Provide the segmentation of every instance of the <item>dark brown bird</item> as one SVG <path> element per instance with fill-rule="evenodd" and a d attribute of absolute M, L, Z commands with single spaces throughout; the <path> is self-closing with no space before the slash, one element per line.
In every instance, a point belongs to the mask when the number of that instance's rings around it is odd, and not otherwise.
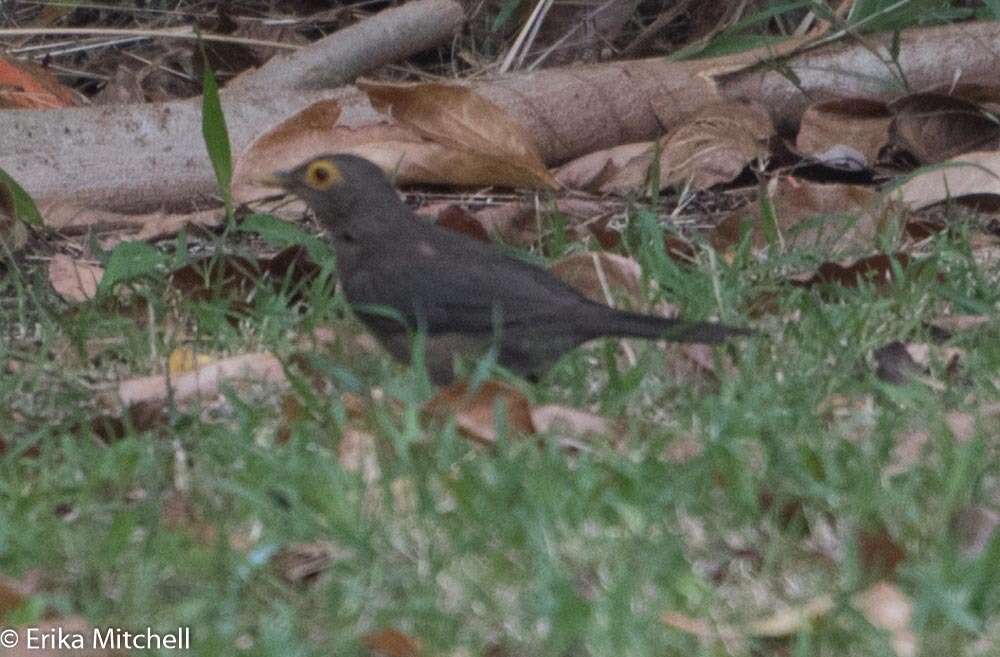
<path fill-rule="evenodd" d="M 716 343 L 752 332 L 715 323 L 682 321 L 622 311 L 591 301 L 541 267 L 505 255 L 490 245 L 416 218 L 377 166 L 358 156 L 339 154 L 313 158 L 293 170 L 275 173 L 266 183 L 279 186 L 304 200 L 328 230 L 334 246 L 340 279 L 348 301 L 357 315 L 395 358 L 409 363 L 414 331 L 424 331 L 426 363 L 431 380 L 438 385 L 452 381 L 455 357 L 480 357 L 492 345 L 498 345 L 497 362 L 516 373 L 535 379 L 567 351 L 598 337 L 631 337 L 686 342 Z"/>

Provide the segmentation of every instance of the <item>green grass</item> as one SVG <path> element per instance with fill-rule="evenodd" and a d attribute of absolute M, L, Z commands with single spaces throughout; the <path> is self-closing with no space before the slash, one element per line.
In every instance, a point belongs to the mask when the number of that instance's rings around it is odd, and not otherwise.
<path fill-rule="evenodd" d="M 870 352 L 894 339 L 928 341 L 922 324 L 945 307 L 998 316 L 1000 270 L 976 266 L 961 231 L 935 239 L 926 269 L 886 290 L 803 290 L 783 284 L 786 263 L 819 256 L 797 253 L 760 263 L 743 253 L 730 265 L 703 252 L 701 266 L 685 270 L 663 260 L 658 223 L 638 216 L 623 247 L 689 316 L 719 314 L 738 322 L 762 293 L 775 294 L 778 312 L 753 322 L 764 334 L 733 347 L 738 369 L 720 381 L 670 378 L 659 345 L 635 342 L 639 365 L 632 371 L 612 343 L 580 349 L 563 359 L 543 384 L 527 388 L 533 398 L 625 417 L 623 449 L 593 441 L 590 450 L 568 455 L 549 436 L 537 441 L 503 434 L 494 450 L 483 450 L 418 414 L 430 390 L 380 352 L 359 350 L 354 339 L 362 330 L 324 276 L 304 290 L 304 303 L 291 302 L 288 289 L 260 286 L 247 311 L 236 312 L 228 299 L 172 300 L 161 275 L 132 284 L 151 326 L 117 314 L 113 300 L 68 309 L 50 293 L 43 270 L 24 264 L 0 278 L 0 362 L 19 361 L 18 371 L 0 376 L 0 428 L 8 446 L 0 459 L 0 569 L 11 577 L 40 569 L 45 584 L 29 604 L 9 614 L 8 623 L 36 623 L 43 614 L 82 615 L 99 627 L 191 626 L 196 654 L 296 655 L 365 654 L 360 637 L 379 628 L 393 627 L 419 638 L 427 655 L 500 654 L 685 655 L 768 654 L 783 646 L 793 655 L 890 655 L 886 635 L 868 625 L 848 601 L 877 576 L 863 568 L 855 537 L 861 527 L 884 527 L 904 553 L 895 581 L 914 603 L 914 629 L 925 654 L 984 655 L 1000 635 L 1000 598 L 992 584 L 1000 566 L 1000 538 L 978 557 L 961 556 L 951 522 L 969 504 L 997 505 L 997 429 L 980 424 L 975 439 L 959 443 L 946 431 L 945 414 L 999 398 L 1000 338 L 996 322 L 953 339 L 965 352 L 960 379 L 938 392 L 919 383 L 894 387 L 875 378 Z M 311 329 L 328 325 L 342 337 L 331 349 L 307 356 L 335 391 L 322 394 L 294 368 L 291 395 L 302 407 L 285 444 L 275 441 L 285 423 L 276 391 L 229 392 L 223 404 L 206 409 L 176 409 L 167 424 L 108 443 L 89 431 L 96 391 L 124 378 L 162 370 L 164 357 L 180 342 L 184 324 L 201 351 L 240 353 L 266 348 L 288 359 Z M 659 622 L 665 610 L 735 626 L 830 593 L 838 606 L 787 640 L 750 637 L 732 644 L 708 643 Z M 290 545 L 320 542 L 336 547 L 329 565 L 308 582 L 286 583 L 272 558 Z M 337 450 L 348 428 L 372 433 L 378 479 L 345 469 Z M 884 474 L 900 434 L 919 428 L 929 432 L 927 451 L 919 462 L 890 477 Z M 337 392 L 374 387 L 403 402 L 370 401 L 361 418 L 349 418 Z M 186 482 L 189 521 L 170 522 L 165 511 L 180 478 Z M 683 463 L 663 458 L 669 447 L 693 438 L 703 451 Z M 834 417 L 819 410 L 834 395 L 868 404 Z M 253 538 L 249 547 L 230 545 L 229 536 Z M 934 378 L 949 380 L 936 362 Z"/>
<path fill-rule="evenodd" d="M 134 245 L 103 255 L 110 276 L 97 301 L 70 308 L 54 296 L 38 263 L 10 263 L 0 279 L 0 570 L 13 578 L 40 571 L 40 590 L 2 620 L 9 625 L 36 625 L 43 617 L 81 615 L 97 627 L 191 629 L 194 655 L 364 655 L 363 636 L 390 627 L 420 639 L 425 655 L 827 656 L 892 654 L 888 635 L 870 626 L 850 601 L 880 577 L 889 577 L 914 604 L 912 627 L 923 655 L 987 656 L 1000 640 L 1000 534 L 977 554 L 962 554 L 955 518 L 972 504 L 997 509 L 1000 481 L 996 427 L 980 422 L 972 439 L 957 442 L 946 427 L 948 414 L 1000 399 L 1000 267 L 976 265 L 961 228 L 937 237 L 921 270 L 909 270 L 889 288 L 804 290 L 786 284 L 788 269 L 817 265 L 824 254 L 795 252 L 759 260 L 743 247 L 728 260 L 704 249 L 695 268 L 680 267 L 663 252 L 663 228 L 652 212 L 633 215 L 620 252 L 638 260 L 649 282 L 690 317 L 714 316 L 760 328 L 763 334 L 717 352 L 735 357 L 735 371 L 720 378 L 672 375 L 660 345 L 634 342 L 638 365 L 631 368 L 611 341 L 568 354 L 540 385 L 520 384 L 537 403 L 556 403 L 623 418 L 619 446 L 594 440 L 585 451 L 566 453 L 553 436 L 527 438 L 502 432 L 494 449 L 477 448 L 454 429 L 422 418 L 420 408 L 432 393 L 422 379 L 378 352 L 358 348 L 359 327 L 326 274 L 297 291 L 292 283 L 258 287 L 248 301 L 218 294 L 205 301 L 171 293 L 163 271 L 187 261 L 182 248 L 166 258 Z M 167 353 L 186 343 L 216 355 L 270 350 L 289 363 L 291 390 L 228 390 L 221 405 L 172 408 L 167 423 L 110 440 L 91 429 L 97 394 L 132 376 L 162 372 Z M 946 386 L 890 385 L 875 377 L 871 352 L 893 340 L 930 341 L 925 324 L 948 306 L 957 313 L 986 314 L 993 322 L 950 341 L 965 350 L 960 375 L 950 379 L 941 361 L 933 361 L 931 376 Z M 835 607 L 786 638 L 766 638 L 746 630 L 747 623 L 830 594 Z M 872 29 L 913 23 L 915 7 L 936 21 L 947 3 L 878 1 L 859 3 L 850 24 Z M 206 140 L 225 199 L 230 167 L 224 124 L 211 78 L 206 77 Z M 277 557 L 302 544 L 327 546 L 330 561 L 305 581 L 285 581 Z M 746 30 L 783 12 L 817 5 L 791 1 L 748 19 L 715 39 L 708 52 L 728 52 L 758 42 Z M 737 630 L 738 637 L 707 642 L 660 622 L 667 610 Z M 893 573 L 880 572 L 858 535 L 889 536 L 901 560 Z M 902 435 L 918 429 L 929 435 L 919 461 L 889 475 Z M 368 468 L 347 468 L 343 443 L 356 430 L 373 435 Z M 275 245 L 303 241 L 295 232 L 258 216 L 242 224 Z M 318 327 L 331 327 L 339 339 L 329 348 L 303 354 L 302 339 Z M 339 393 L 375 390 L 361 417 L 351 417 Z M 559 255 L 575 248 L 558 222 L 542 252 Z M 693 443 L 701 452 L 681 461 L 666 456 Z M 749 320 L 763 296 L 770 298 L 771 313 Z M 290 420 L 281 408 L 291 399 L 301 408 Z M 309 250 L 322 259 L 323 245 L 311 240 Z"/>

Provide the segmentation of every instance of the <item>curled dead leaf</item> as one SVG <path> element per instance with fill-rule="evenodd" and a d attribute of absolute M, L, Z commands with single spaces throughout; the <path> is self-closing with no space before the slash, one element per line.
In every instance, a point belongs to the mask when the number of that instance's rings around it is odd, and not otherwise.
<path fill-rule="evenodd" d="M 315 103 L 263 134 L 236 158 L 232 186 L 234 200 L 248 202 L 273 194 L 273 189 L 259 185 L 259 181 L 275 171 L 290 169 L 315 156 L 330 153 L 347 153 L 370 159 L 399 184 L 421 183 L 472 186 L 497 185 L 551 189 L 555 186 L 528 136 L 498 108 L 463 88 L 438 85 L 423 88 L 370 83 L 367 89 L 374 103 L 390 112 L 398 122 L 368 120 L 355 125 L 341 124 L 341 107 L 336 101 L 328 100 Z M 296 201 L 292 207 L 301 212 L 302 204 Z"/>
<path fill-rule="evenodd" d="M 6 617 L 8 613 L 20 607 L 26 602 L 39 590 L 42 571 L 34 570 L 28 572 L 20 578 L 16 578 L 0 573 L 0 618 Z"/>
<path fill-rule="evenodd" d="M 381 477 L 381 471 L 378 460 L 376 441 L 375 436 L 365 431 L 353 428 L 349 428 L 343 432 L 337 447 L 338 461 L 346 471 L 360 473 L 366 484 L 370 485 L 378 482 Z"/>
<path fill-rule="evenodd" d="M 607 418 L 582 410 L 554 404 L 535 406 L 531 410 L 531 419 L 537 431 L 542 433 L 557 432 L 561 435 L 571 438 L 590 438 L 607 440 L 616 438 L 619 433 Z"/>
<path fill-rule="evenodd" d="M 860 98 L 845 98 L 815 103 L 806 110 L 801 120 L 796 140 L 796 150 L 800 153 L 827 164 L 853 169 L 874 166 L 878 161 L 880 152 L 889 142 L 889 127 L 892 116 L 885 104 L 878 101 Z M 845 147 L 858 156 L 857 166 L 836 161 L 837 153 L 845 152 L 840 147 Z"/>
<path fill-rule="evenodd" d="M 775 612 L 770 616 L 748 623 L 748 630 L 751 635 L 761 637 L 779 637 L 792 635 L 806 628 L 822 617 L 830 613 L 835 607 L 835 603 L 832 597 L 828 595 L 820 595 L 801 604 L 784 608 Z"/>
<path fill-rule="evenodd" d="M 76 261 L 64 254 L 57 254 L 48 263 L 48 278 L 54 290 L 65 300 L 72 303 L 80 303 L 91 299 L 95 296 L 104 271 L 102 267 L 96 264 Z"/>
<path fill-rule="evenodd" d="M 435 223 L 440 226 L 466 235 L 483 242 L 489 242 L 490 239 L 486 229 L 480 221 L 473 215 L 459 206 L 449 205 L 439 212 Z"/>
<path fill-rule="evenodd" d="M 424 138 L 462 155 L 461 160 L 473 167 L 469 172 L 456 171 L 451 174 L 455 183 L 553 189 L 558 186 L 548 171 L 530 134 L 501 108 L 468 88 L 456 85 L 436 83 L 386 83 L 365 80 L 356 83 L 367 94 L 375 108 L 390 115 L 401 124 L 415 131 Z"/>
<path fill-rule="evenodd" d="M 912 657 L 917 654 L 917 638 L 910 626 L 912 615 L 912 604 L 909 598 L 892 583 L 881 581 L 854 597 L 854 605 L 871 625 L 888 633 L 890 642 L 897 657 Z"/>
<path fill-rule="evenodd" d="M 422 657 L 422 649 L 418 640 L 404 633 L 394 629 L 386 628 L 369 633 L 363 637 L 363 642 L 374 657 Z"/>
<path fill-rule="evenodd" d="M 0 108 L 47 109 L 73 106 L 78 104 L 77 95 L 72 89 L 61 84 L 51 71 L 30 61 L 9 59 L 0 57 Z"/>
<path fill-rule="evenodd" d="M 659 160 L 659 188 L 663 189 L 673 185 L 688 185 L 695 190 L 705 190 L 717 184 L 733 181 L 753 161 L 766 159 L 770 152 L 769 142 L 775 131 L 768 111 L 757 103 L 749 102 L 727 101 L 708 105 L 676 128 L 662 139 Z M 651 151 L 635 156 L 601 187 L 601 191 L 620 194 L 643 191 L 654 155 Z"/>
<path fill-rule="evenodd" d="M 995 118 L 981 108 L 978 103 L 957 96 L 931 92 L 911 94 L 890 103 L 889 108 L 894 114 L 890 130 L 890 135 L 894 150 L 906 152 L 922 164 L 940 162 L 972 151 L 991 150 L 1000 145 L 1000 127 Z"/>
<path fill-rule="evenodd" d="M 598 192 L 618 176 L 622 169 L 638 157 L 645 163 L 643 170 L 648 169 L 655 151 L 655 142 L 640 142 L 621 145 L 587 154 L 562 165 L 555 173 L 556 180 L 566 188 Z M 636 185 L 641 185 L 641 180 Z"/>
<path fill-rule="evenodd" d="M 879 254 L 854 261 L 847 261 L 843 264 L 829 261 L 822 263 L 815 273 L 792 277 L 789 283 L 798 287 L 810 287 L 822 285 L 836 285 L 848 288 L 856 287 L 862 283 L 873 285 L 879 288 L 887 288 L 895 280 L 894 263 L 901 268 L 920 267 L 921 263 L 902 253 L 894 254 Z"/>
<path fill-rule="evenodd" d="M 294 543 L 284 547 L 272 557 L 271 563 L 285 582 L 295 584 L 312 580 L 325 571 L 335 562 L 350 559 L 355 556 L 351 550 L 339 546 L 329 541 L 318 541 L 310 543 Z"/>
<path fill-rule="evenodd" d="M 712 242 L 716 249 L 727 249 L 739 241 L 744 230 L 749 229 L 754 245 L 759 248 L 767 246 L 770 240 L 777 240 L 776 249 L 814 248 L 836 255 L 870 252 L 887 239 L 891 241 L 898 239 L 902 230 L 902 223 L 894 206 L 883 202 L 873 190 L 855 185 L 821 184 L 785 178 L 771 180 L 766 189 L 774 222 L 770 226 L 759 201 L 733 212 L 721 222 L 712 234 Z"/>
<path fill-rule="evenodd" d="M 965 558 L 972 559 L 979 557 L 986 550 L 1000 526 L 1000 512 L 982 505 L 966 505 L 957 511 L 951 521 L 951 531 L 956 535 L 960 551 Z"/>
<path fill-rule="evenodd" d="M 623 300 L 626 307 L 638 308 L 644 305 L 644 296 L 641 283 L 642 273 L 639 264 L 633 259 L 607 252 L 578 252 L 562 258 L 552 265 L 550 272 L 592 300 L 607 305 L 616 305 L 616 300 Z"/>
<path fill-rule="evenodd" d="M 474 441 L 487 445 L 495 444 L 499 408 L 509 431 L 522 434 L 532 434 L 536 432 L 532 416 L 530 403 L 522 393 L 508 384 L 494 380 L 488 380 L 471 392 L 465 382 L 458 382 L 441 389 L 424 407 L 424 412 L 433 417 L 442 418 L 454 417 L 458 428 L 462 434 Z"/>
<path fill-rule="evenodd" d="M 901 185 L 890 192 L 889 196 L 913 210 L 916 210 L 952 199 L 979 195 L 1000 196 L 1000 152 L 996 151 L 965 153 L 954 158 L 920 170 Z"/>

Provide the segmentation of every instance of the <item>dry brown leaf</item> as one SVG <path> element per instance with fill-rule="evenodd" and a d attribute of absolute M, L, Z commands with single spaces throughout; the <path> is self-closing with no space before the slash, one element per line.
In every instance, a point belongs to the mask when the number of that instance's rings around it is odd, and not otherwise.
<path fill-rule="evenodd" d="M 562 165 L 555 173 L 556 180 L 566 188 L 598 192 L 619 174 L 624 167 L 637 158 L 641 158 L 645 163 L 643 170 L 647 169 L 652 160 L 655 149 L 655 142 L 640 142 L 621 145 L 587 154 Z"/>
<path fill-rule="evenodd" d="M 704 383 L 713 386 L 722 379 L 735 376 L 737 369 L 732 359 L 725 350 L 720 350 L 714 345 L 695 343 L 678 343 L 669 341 L 663 344 L 663 376 L 669 380 L 690 382 L 692 385 Z"/>
<path fill-rule="evenodd" d="M 894 436 L 894 444 L 889 463 L 883 470 L 884 477 L 892 477 L 909 471 L 921 462 L 924 450 L 930 441 L 930 434 L 924 430 L 912 430 L 903 432 Z"/>
<path fill-rule="evenodd" d="M 342 151 L 360 156 L 373 162 L 392 175 L 399 184 L 413 184 L 418 183 L 477 187 L 493 185 L 504 186 L 532 186 L 503 171 L 503 164 L 469 151 L 465 151 L 428 141 L 400 141 L 372 141 Z"/>
<path fill-rule="evenodd" d="M 952 333 L 968 331 L 988 324 L 993 321 L 991 317 L 983 315 L 946 315 L 934 319 L 929 324 L 934 327 L 948 333 Z"/>
<path fill-rule="evenodd" d="M 558 432 L 569 437 L 578 438 L 590 437 L 612 439 L 616 437 L 618 433 L 607 418 L 585 411 L 555 404 L 550 404 L 532 407 L 530 411 L 532 422 L 538 432 Z"/>
<path fill-rule="evenodd" d="M 821 184 L 776 177 L 765 188 L 773 211 L 775 225 L 767 228 L 759 201 L 732 213 L 719 224 L 711 236 L 713 246 L 721 251 L 739 242 L 742 231 L 749 227 L 754 245 L 760 249 L 768 244 L 768 232 L 773 229 L 776 234 L 779 248 L 791 249 L 816 248 L 835 256 L 853 252 L 869 252 L 880 245 L 880 238 L 897 239 L 901 233 L 902 221 L 897 220 L 893 205 L 881 203 L 877 194 L 871 189 L 854 185 Z"/>
<path fill-rule="evenodd" d="M 710 624 L 703 619 L 695 618 L 675 612 L 664 613 L 661 617 L 661 621 L 668 626 L 694 635 L 702 639 L 716 639 L 731 641 L 749 636 L 769 638 L 776 638 L 789 636 L 807 628 L 820 618 L 830 613 L 836 606 L 832 596 L 820 595 L 797 606 L 783 608 L 764 618 L 748 622 L 741 628 L 734 626 Z"/>
<path fill-rule="evenodd" d="M 934 166 L 928 167 L 926 171 L 920 172 L 889 193 L 889 197 L 898 200 L 913 211 L 949 200 L 972 195 L 1000 196 L 1000 150 L 967 153 Z"/>
<path fill-rule="evenodd" d="M 790 284 L 800 287 L 809 287 L 832 284 L 848 288 L 857 287 L 861 282 L 881 288 L 887 288 L 895 279 L 893 268 L 893 261 L 901 268 L 918 267 L 922 264 L 903 253 L 890 254 L 879 254 L 854 261 L 836 262 L 824 262 L 814 274 L 805 274 L 790 277 Z"/>
<path fill-rule="evenodd" d="M 113 73 L 98 93 L 90 101 L 95 105 L 121 105 L 146 102 L 147 98 L 143 85 L 144 79 L 155 69 L 151 66 L 129 61 L 128 65 L 119 64 Z"/>
<path fill-rule="evenodd" d="M 704 449 L 703 443 L 692 435 L 688 434 L 675 437 L 670 443 L 665 445 L 661 456 L 665 460 L 671 463 L 678 464 L 684 464 L 700 456 Z"/>
<path fill-rule="evenodd" d="M 161 523 L 168 529 L 184 534 L 197 543 L 206 546 L 215 545 L 218 537 L 217 526 L 213 523 L 207 521 L 196 511 L 189 493 L 174 488 L 164 496 L 161 511 Z M 226 536 L 227 543 L 232 549 L 242 552 L 248 552 L 256 543 L 260 534 L 261 526 L 258 521 L 253 520 L 228 532 Z"/>
<path fill-rule="evenodd" d="M 703 190 L 718 184 L 733 181 L 752 161 L 765 159 L 769 154 L 769 142 L 775 131 L 768 111 L 756 103 L 728 101 L 708 105 L 661 140 L 662 146 L 659 163 L 660 189 L 675 185 L 689 185 L 693 190 Z M 653 154 L 639 155 L 622 167 L 620 171 L 601 187 L 601 191 L 621 194 L 644 190 Z"/>
<path fill-rule="evenodd" d="M 387 83 L 371 81 L 358 81 L 357 86 L 367 93 L 373 106 L 432 142 L 464 155 L 463 160 L 479 164 L 480 173 L 466 180 L 454 179 L 455 184 L 494 185 L 540 189 L 554 189 L 558 185 L 549 173 L 533 140 L 525 129 L 499 107 L 467 88 L 455 85 L 436 83 Z M 460 178 L 471 174 L 458 171 L 451 174 Z M 424 182 L 451 182 L 445 180 Z"/>
<path fill-rule="evenodd" d="M 780 637 L 792 635 L 808 627 L 818 619 L 830 613 L 835 607 L 835 603 L 831 595 L 820 595 L 799 605 L 782 609 L 767 617 L 749 623 L 747 627 L 749 633 L 754 636 L 761 637 Z"/>
<path fill-rule="evenodd" d="M 895 100 L 888 106 L 894 115 L 890 131 L 893 149 L 911 154 L 920 164 L 929 164 L 943 161 L 969 152 L 995 149 L 1000 143 L 1000 127 L 994 117 L 987 113 L 975 102 L 954 96 L 935 93 L 917 93 Z"/>
<path fill-rule="evenodd" d="M 711 626 L 705 619 L 697 618 L 682 613 L 681 612 L 664 612 L 661 616 L 661 621 L 667 626 L 693 635 L 703 639 L 708 639 L 713 638 L 719 634 L 719 628 Z"/>
<path fill-rule="evenodd" d="M 1000 524 L 1000 513 L 996 510 L 980 505 L 966 505 L 957 511 L 951 521 L 951 529 L 957 536 L 960 551 L 965 558 L 972 559 L 979 557 L 989 545 Z"/>
<path fill-rule="evenodd" d="M 39 590 L 42 572 L 38 570 L 27 571 L 21 578 L 16 578 L 0 573 L 0 619 L 5 618 L 8 613 L 18 608 Z"/>
<path fill-rule="evenodd" d="M 994 426 L 1000 418 L 1000 401 L 983 404 L 968 412 L 958 411 L 949 412 L 945 417 L 945 423 L 955 439 L 961 442 L 966 442 L 973 439 L 976 434 L 977 419 L 980 426 L 987 427 Z"/>
<path fill-rule="evenodd" d="M 458 232 L 483 242 L 490 242 L 490 237 L 485 227 L 476 217 L 460 206 L 449 204 L 438 212 L 435 223 L 454 232 Z"/>
<path fill-rule="evenodd" d="M 399 184 L 423 183 L 457 185 L 484 185 L 501 184 L 539 187 L 538 183 L 529 185 L 523 170 L 511 177 L 514 165 L 503 159 L 504 152 L 491 156 L 472 150 L 426 140 L 414 128 L 385 122 L 373 123 L 356 128 L 338 124 L 342 110 L 337 102 L 330 100 L 315 103 L 264 134 L 238 156 L 235 163 L 232 188 L 234 199 L 240 202 L 252 201 L 273 193 L 273 189 L 259 185 L 259 181 L 275 171 L 294 168 L 309 158 L 328 153 L 346 153 L 361 156 L 376 164 Z M 301 212 L 302 204 L 297 203 L 285 210 Z"/>
<path fill-rule="evenodd" d="M 65 300 L 72 303 L 80 303 L 91 299 L 95 296 L 104 271 L 102 267 L 96 264 L 79 262 L 64 254 L 57 254 L 48 262 L 48 278 L 54 290 Z"/>
<path fill-rule="evenodd" d="M 891 114 L 884 103 L 861 98 L 846 98 L 816 103 L 809 107 L 802 117 L 796 141 L 796 149 L 800 153 L 822 162 L 837 165 L 839 161 L 846 159 L 857 163 L 858 168 L 871 167 L 878 161 L 879 151 L 888 144 Z"/>
<path fill-rule="evenodd" d="M 224 213 L 216 209 L 200 211 L 184 214 L 157 212 L 142 214 L 123 214 L 100 209 L 88 208 L 65 203 L 43 203 L 39 207 L 45 226 L 67 235 L 82 234 L 93 231 L 118 231 L 113 235 L 101 242 L 103 248 L 110 248 L 116 243 L 127 240 L 153 240 L 171 236 L 186 227 L 193 226 L 211 227 L 220 224 Z"/>
<path fill-rule="evenodd" d="M 497 407 L 504 406 L 503 415 L 508 429 L 520 434 L 533 434 L 536 430 L 533 422 L 530 403 L 522 393 L 508 384 L 494 380 L 488 380 L 470 393 L 466 382 L 459 382 L 443 388 L 425 405 L 424 410 L 430 416 L 441 418 L 454 416 L 458 429 L 467 437 L 482 444 L 491 445 L 496 441 Z"/>
<path fill-rule="evenodd" d="M 343 433 L 337 447 L 339 464 L 348 472 L 357 472 L 361 474 L 366 484 L 375 484 L 381 477 L 381 472 L 378 460 L 375 436 L 367 432 L 353 428 L 348 428 Z"/>
<path fill-rule="evenodd" d="M 949 411 L 944 418 L 944 423 L 953 438 L 960 443 L 972 440 L 976 435 L 978 427 L 992 427 L 1000 417 L 1000 402 L 992 404 L 985 404 L 976 408 L 972 411 Z M 890 462 L 884 472 L 888 477 L 907 471 L 921 462 L 924 450 L 930 442 L 930 433 L 924 429 L 915 429 L 897 434 Z M 913 367 L 918 367 L 915 360 Z"/>
<path fill-rule="evenodd" d="M 550 269 L 551 273 L 592 300 L 607 305 L 615 305 L 616 300 L 624 300 L 626 308 L 638 308 L 644 306 L 644 296 L 642 288 L 642 273 L 639 264 L 633 259 L 607 252 L 578 252 L 562 258 L 555 262 Z"/>
<path fill-rule="evenodd" d="M 546 204 L 514 202 L 485 208 L 476 213 L 477 220 L 484 226 L 488 233 L 498 235 L 506 242 L 518 245 L 529 245 L 537 243 L 540 231 L 547 222 L 540 216 L 550 209 L 560 214 L 568 223 L 567 228 L 575 239 L 584 240 L 588 234 L 594 235 L 605 248 L 613 247 L 619 240 L 619 233 L 607 229 L 608 221 L 615 211 L 613 205 L 587 199 L 565 198 L 555 198 L 551 204 Z"/>
<path fill-rule="evenodd" d="M 327 541 L 319 541 L 310 543 L 295 543 L 285 546 L 271 558 L 271 563 L 283 579 L 290 583 L 295 584 L 310 580 L 324 572 L 335 562 L 354 558 L 356 555 L 350 550 Z"/>
<path fill-rule="evenodd" d="M 422 653 L 420 642 L 416 639 L 395 629 L 380 629 L 364 636 L 362 641 L 374 657 L 421 657 Z"/>
<path fill-rule="evenodd" d="M 429 162 L 440 168 L 448 165 L 448 159 L 440 155 L 448 149 L 423 140 L 416 132 L 408 128 L 382 121 L 359 126 L 339 125 L 341 107 L 335 100 L 325 100 L 313 104 L 263 134 L 235 159 L 232 187 L 234 199 L 238 202 L 249 202 L 274 193 L 273 188 L 262 186 L 257 182 L 278 170 L 292 169 L 310 158 L 329 153 L 349 153 L 364 157 L 372 161 L 401 184 L 416 182 L 443 182 L 439 180 L 422 180 L 417 164 Z M 300 213 L 304 205 L 298 202 L 292 204 L 292 210 Z"/>
<path fill-rule="evenodd" d="M 20 60 L 14 61 L 0 57 L 0 108 L 48 109 L 78 105 L 77 96 L 73 90 L 61 84 L 49 70 L 32 62 Z"/>
<path fill-rule="evenodd" d="M 860 529 L 856 536 L 857 553 L 863 572 L 868 575 L 880 578 L 891 577 L 900 563 L 906 558 L 905 548 L 893 537 L 885 526 L 880 523 L 869 527 Z"/>
<path fill-rule="evenodd" d="M 908 597 L 890 582 L 881 581 L 854 597 L 854 605 L 872 626 L 887 632 L 892 646 L 897 657 L 913 657 L 917 652 L 917 639 L 910 626 L 912 614 L 912 604 Z"/>

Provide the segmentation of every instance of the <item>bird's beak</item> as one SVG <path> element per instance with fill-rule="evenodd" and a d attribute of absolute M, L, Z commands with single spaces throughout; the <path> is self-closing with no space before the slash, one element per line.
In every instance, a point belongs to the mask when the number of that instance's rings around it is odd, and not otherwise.
<path fill-rule="evenodd" d="M 262 186 L 289 189 L 293 184 L 295 179 L 291 172 L 285 171 L 277 171 L 261 177 L 255 181 Z"/>

